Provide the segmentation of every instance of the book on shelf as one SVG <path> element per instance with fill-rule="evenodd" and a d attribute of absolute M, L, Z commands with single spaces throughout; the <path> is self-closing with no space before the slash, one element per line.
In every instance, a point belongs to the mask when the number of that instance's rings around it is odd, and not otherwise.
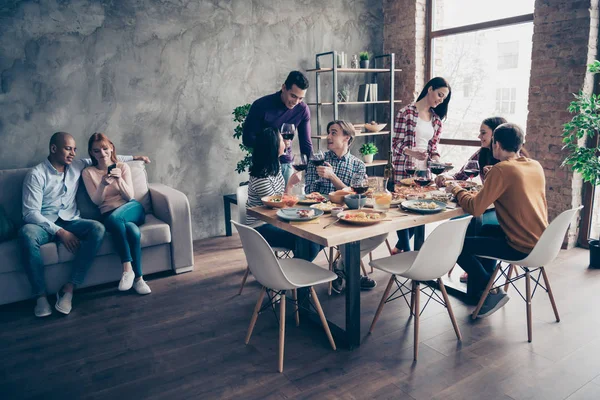
<path fill-rule="evenodd" d="M 370 86 L 369 93 L 369 101 L 378 101 L 378 88 L 377 83 L 373 83 L 368 85 Z"/>
<path fill-rule="evenodd" d="M 369 94 L 370 84 L 362 84 L 360 85 L 359 86 L 357 100 L 359 102 L 364 102 L 368 101 L 369 97 Z"/>

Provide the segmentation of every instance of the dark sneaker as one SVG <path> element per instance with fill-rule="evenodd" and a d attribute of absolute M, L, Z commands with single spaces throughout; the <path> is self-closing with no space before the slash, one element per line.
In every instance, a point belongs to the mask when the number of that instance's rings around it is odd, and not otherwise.
<path fill-rule="evenodd" d="M 338 275 L 338 278 L 332 282 L 332 289 L 335 293 L 340 294 L 344 291 L 346 284 L 345 279 L 345 275 L 344 271 L 335 269 L 334 268 L 334 272 Z"/>
<path fill-rule="evenodd" d="M 375 280 L 371 279 L 367 276 L 361 276 L 360 281 L 360 289 L 363 290 L 371 290 L 377 286 L 377 282 Z"/>
<path fill-rule="evenodd" d="M 495 294 L 490 293 L 487 297 L 478 315 L 478 318 L 485 318 L 489 316 L 501 308 L 509 301 L 509 297 L 502 289 L 498 289 L 498 292 Z"/>

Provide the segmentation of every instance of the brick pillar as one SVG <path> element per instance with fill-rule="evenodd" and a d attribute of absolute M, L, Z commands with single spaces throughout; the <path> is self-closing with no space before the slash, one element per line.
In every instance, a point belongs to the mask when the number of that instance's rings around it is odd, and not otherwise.
<path fill-rule="evenodd" d="M 384 0 L 383 8 L 384 14 L 384 53 L 395 53 L 396 65 L 402 68 L 403 72 L 396 75 L 395 98 L 403 102 L 401 107 L 413 101 L 424 85 L 425 73 L 425 52 L 428 51 L 426 44 L 426 0 Z"/>
<path fill-rule="evenodd" d="M 573 98 L 572 94 L 581 90 L 591 95 L 593 88 L 593 80 L 591 75 L 586 72 L 588 64 L 597 57 L 598 37 L 598 0 L 536 0 L 535 5 L 531 74 L 528 106 L 529 110 L 527 126 L 527 147 L 534 159 L 540 161 L 546 174 L 549 218 L 551 220 L 564 210 L 581 205 L 582 199 L 582 178 L 559 166 L 566 155 L 562 150 L 562 125 L 572 118 L 566 110 Z M 576 244 L 578 224 L 573 224 L 568 232 L 567 246 L 571 247 Z"/>

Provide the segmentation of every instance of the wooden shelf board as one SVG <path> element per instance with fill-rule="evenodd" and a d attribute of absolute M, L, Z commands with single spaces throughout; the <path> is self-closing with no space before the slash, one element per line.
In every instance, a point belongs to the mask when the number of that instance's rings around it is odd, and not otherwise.
<path fill-rule="evenodd" d="M 376 104 L 385 104 L 389 103 L 389 99 L 385 101 L 368 101 L 356 102 L 358 101 L 350 102 L 337 102 L 338 106 L 341 105 L 355 105 Z M 326 102 L 324 103 L 306 103 L 307 105 L 312 106 L 320 105 L 321 106 L 329 105 L 333 105 L 333 102 Z M 402 100 L 395 100 L 394 103 L 402 103 Z"/>
<path fill-rule="evenodd" d="M 365 163 L 365 166 L 368 167 L 383 166 L 387 164 L 387 160 L 375 160 L 371 163 Z"/>
<path fill-rule="evenodd" d="M 368 72 L 377 73 L 383 73 L 390 72 L 390 70 L 385 68 L 370 68 L 366 69 L 360 68 L 337 68 L 337 72 L 348 73 L 370 73 Z M 319 73 L 332 72 L 334 68 L 322 68 L 318 69 L 309 69 L 305 72 L 315 72 Z M 403 69 L 395 69 L 395 72 L 401 72 Z"/>

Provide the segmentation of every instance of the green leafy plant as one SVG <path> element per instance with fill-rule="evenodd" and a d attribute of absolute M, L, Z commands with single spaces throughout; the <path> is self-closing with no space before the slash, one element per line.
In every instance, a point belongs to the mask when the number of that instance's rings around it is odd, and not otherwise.
<path fill-rule="evenodd" d="M 231 114 L 234 116 L 233 121 L 237 123 L 234 129 L 233 137 L 236 139 L 241 140 L 242 136 L 244 123 L 249 111 L 251 104 L 245 104 L 245 105 L 236 107 Z M 242 143 L 239 143 L 239 148 L 245 153 L 244 158 L 237 163 L 236 167 L 236 171 L 239 175 L 249 169 L 252 163 L 252 148 L 246 146 Z"/>
<path fill-rule="evenodd" d="M 580 91 L 579 94 L 574 94 L 575 100 L 570 103 L 568 110 L 571 114 L 574 114 L 573 118 L 563 126 L 563 149 L 567 150 L 568 154 L 561 165 L 566 166 L 570 166 L 573 171 L 581 173 L 584 181 L 596 185 L 600 183 L 600 164 L 599 160 L 600 148 L 597 144 L 595 147 L 588 147 L 587 142 L 594 138 L 600 132 L 600 95 L 587 95 Z M 595 74 L 600 72 L 600 61 L 596 60 L 593 64 L 588 65 L 588 72 Z"/>
<path fill-rule="evenodd" d="M 364 143 L 361 147 L 359 151 L 363 156 L 372 154 L 374 155 L 378 153 L 378 149 L 374 143 Z"/>
<path fill-rule="evenodd" d="M 365 60 L 369 60 L 370 56 L 369 57 L 369 52 L 365 51 L 359 53 L 360 60 L 365 61 Z"/>

